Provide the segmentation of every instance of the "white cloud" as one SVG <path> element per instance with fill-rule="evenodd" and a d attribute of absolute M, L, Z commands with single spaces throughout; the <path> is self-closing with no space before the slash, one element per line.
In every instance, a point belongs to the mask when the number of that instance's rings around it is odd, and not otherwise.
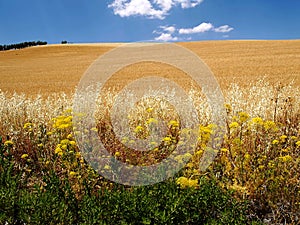
<path fill-rule="evenodd" d="M 116 0 L 111 4 L 108 7 L 113 8 L 115 16 L 116 15 L 118 15 L 122 17 L 127 17 L 135 15 L 145 16 L 151 18 L 156 18 L 163 19 L 165 15 L 166 12 L 162 11 L 164 10 L 158 10 L 154 9 L 151 3 L 147 0 L 132 0 L 128 2 L 127 0 Z"/>
<path fill-rule="evenodd" d="M 159 26 L 158 29 L 153 31 L 154 34 L 158 34 L 160 36 L 153 38 L 157 41 L 171 41 L 186 40 L 190 40 L 193 38 L 189 37 L 184 36 L 194 34 L 203 33 L 211 31 L 211 32 L 224 33 L 223 37 L 225 38 L 230 37 L 226 34 L 234 29 L 228 25 L 225 25 L 215 28 L 213 24 L 204 22 L 200 24 L 192 28 L 176 28 L 176 25 L 168 26 Z"/>
<path fill-rule="evenodd" d="M 162 34 L 154 39 L 157 41 L 165 41 L 163 42 L 172 41 L 177 41 L 178 39 L 177 37 L 173 37 L 172 34 L 168 33 L 162 33 Z"/>
<path fill-rule="evenodd" d="M 159 28 L 163 29 L 165 32 L 170 33 L 171 33 L 171 34 L 175 32 L 176 30 L 175 26 L 160 26 Z"/>
<path fill-rule="evenodd" d="M 114 0 L 108 7 L 113 9 L 115 15 L 118 15 L 122 17 L 137 16 L 144 16 L 151 19 L 163 19 L 167 16 L 169 11 L 175 6 L 180 5 L 180 7 L 184 9 L 187 8 L 191 8 L 195 7 L 203 2 L 205 0 Z"/>
<path fill-rule="evenodd" d="M 174 26 L 158 26 L 159 30 L 154 30 L 153 33 L 158 34 L 159 34 L 159 36 L 154 38 L 154 40 L 159 41 L 177 41 L 178 39 L 178 37 L 174 37 L 172 34 L 176 32 L 176 27 Z"/>
<path fill-rule="evenodd" d="M 177 0 L 176 2 L 180 3 L 180 4 L 183 9 L 188 8 L 192 8 L 202 3 L 204 0 Z"/>
<path fill-rule="evenodd" d="M 224 25 L 219 27 L 214 29 L 215 32 L 223 33 L 227 33 L 235 29 L 233 28 L 228 25 Z"/>
<path fill-rule="evenodd" d="M 189 34 L 202 33 L 207 32 L 214 29 L 213 25 L 210 23 L 202 23 L 197 26 L 192 28 L 182 28 L 178 30 L 179 34 Z"/>

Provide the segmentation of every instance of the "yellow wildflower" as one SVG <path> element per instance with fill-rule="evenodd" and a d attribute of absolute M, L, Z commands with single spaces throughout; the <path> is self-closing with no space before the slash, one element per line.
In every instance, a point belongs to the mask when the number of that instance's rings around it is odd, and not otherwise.
<path fill-rule="evenodd" d="M 180 177 L 176 180 L 176 184 L 180 185 L 180 186 L 182 189 L 187 188 L 197 188 L 198 186 L 198 181 L 196 178 L 195 180 L 189 179 L 185 177 Z"/>
<path fill-rule="evenodd" d="M 254 124 L 263 125 L 264 124 L 263 119 L 259 117 L 256 117 L 252 119 L 252 123 Z"/>
<path fill-rule="evenodd" d="M 137 126 L 134 131 L 135 133 L 139 133 L 143 131 L 145 129 L 141 126 Z"/>
<path fill-rule="evenodd" d="M 43 143 L 39 143 L 41 144 L 38 144 L 38 147 L 43 147 Z"/>
<path fill-rule="evenodd" d="M 75 146 L 76 144 L 76 142 L 74 141 L 70 141 L 69 143 L 70 145 Z"/>
<path fill-rule="evenodd" d="M 115 156 L 118 157 L 122 154 L 121 153 L 117 151 L 116 153 L 115 151 Z"/>
<path fill-rule="evenodd" d="M 76 158 L 80 158 L 81 157 L 81 153 L 80 152 L 76 152 L 75 155 Z"/>
<path fill-rule="evenodd" d="M 127 137 L 123 137 L 121 143 L 124 144 L 128 142 L 129 138 Z"/>
<path fill-rule="evenodd" d="M 265 131 L 266 129 L 267 131 L 270 130 L 277 131 L 278 129 L 276 123 L 273 121 L 268 120 L 268 122 L 267 120 L 264 124 Z"/>
<path fill-rule="evenodd" d="M 297 141 L 296 144 L 297 147 L 300 147 L 300 141 Z"/>
<path fill-rule="evenodd" d="M 91 128 L 92 131 L 98 132 L 98 129 L 95 127 Z"/>
<path fill-rule="evenodd" d="M 200 150 L 196 152 L 197 157 L 198 156 L 201 156 L 203 154 L 203 150 Z"/>
<path fill-rule="evenodd" d="M 289 155 L 285 155 L 287 156 L 280 156 L 279 159 L 283 162 L 285 163 L 286 162 L 292 161 L 294 159 Z"/>
<path fill-rule="evenodd" d="M 212 130 L 213 126 L 214 125 L 210 124 L 207 126 L 200 126 L 200 133 L 205 134 L 211 134 L 214 132 Z"/>
<path fill-rule="evenodd" d="M 4 144 L 5 146 L 9 146 L 15 144 L 10 140 L 8 140 L 4 142 Z"/>
<path fill-rule="evenodd" d="M 286 135 L 282 135 L 281 137 L 280 135 L 280 139 L 287 139 L 287 136 Z"/>
<path fill-rule="evenodd" d="M 279 143 L 279 141 L 275 139 L 275 140 L 272 141 L 272 144 L 275 145 Z"/>
<path fill-rule="evenodd" d="M 169 126 L 174 127 L 179 127 L 179 122 L 174 120 L 171 120 L 168 124 Z"/>
<path fill-rule="evenodd" d="M 263 165 L 259 165 L 258 169 L 259 168 L 261 170 L 262 170 L 266 167 Z"/>
<path fill-rule="evenodd" d="M 249 115 L 247 113 L 243 112 L 239 112 L 239 119 L 241 123 L 243 123 L 247 121 L 249 119 Z"/>
<path fill-rule="evenodd" d="M 68 116 L 64 118 L 63 121 L 65 123 L 70 123 L 72 121 L 73 117 L 72 116 Z"/>
<path fill-rule="evenodd" d="M 250 154 L 246 153 L 244 156 L 245 160 L 250 160 L 251 157 Z"/>
<path fill-rule="evenodd" d="M 157 124 L 158 123 L 157 119 L 153 118 L 149 118 L 146 122 L 148 124 Z"/>
<path fill-rule="evenodd" d="M 227 153 L 228 151 L 228 149 L 226 148 L 221 148 L 221 152 L 223 153 Z"/>
<path fill-rule="evenodd" d="M 63 141 L 62 139 L 60 143 L 63 145 L 65 145 L 69 144 L 69 140 L 67 139 L 63 139 Z"/>
<path fill-rule="evenodd" d="M 225 104 L 225 108 L 228 114 L 229 113 L 232 111 L 232 108 L 230 104 Z"/>
<path fill-rule="evenodd" d="M 66 116 L 62 115 L 64 116 L 59 116 L 53 119 L 54 122 L 53 127 L 59 129 L 64 129 L 68 128 L 72 126 L 72 116 Z"/>
<path fill-rule="evenodd" d="M 29 123 L 25 123 L 23 127 L 25 129 L 30 128 L 32 125 L 32 123 L 28 122 Z"/>
<path fill-rule="evenodd" d="M 73 171 L 70 171 L 69 174 L 70 176 L 74 176 L 78 174 L 77 173 Z"/>
<path fill-rule="evenodd" d="M 20 157 L 23 159 L 27 158 L 29 155 L 28 154 L 24 154 Z"/>
<path fill-rule="evenodd" d="M 149 113 L 151 113 L 153 110 L 153 108 L 150 107 L 145 110 Z"/>
<path fill-rule="evenodd" d="M 67 148 L 67 145 L 62 145 L 61 148 L 63 150 L 67 150 L 68 146 Z"/>
<path fill-rule="evenodd" d="M 274 165 L 273 161 L 269 161 L 271 162 L 268 162 L 268 167 L 271 169 L 275 167 L 275 163 Z"/>
<path fill-rule="evenodd" d="M 155 152 L 159 152 L 159 150 L 160 149 L 156 148 L 152 150 Z"/>
<path fill-rule="evenodd" d="M 55 150 L 55 154 L 57 154 L 62 153 L 62 149 L 59 147 L 58 146 Z"/>
<path fill-rule="evenodd" d="M 106 165 L 105 164 L 104 169 L 109 170 L 112 168 L 108 165 Z"/>
<path fill-rule="evenodd" d="M 171 138 L 167 136 L 168 137 L 164 137 L 163 140 L 165 143 L 170 143 L 171 142 Z"/>
<path fill-rule="evenodd" d="M 236 122 L 232 122 L 229 126 L 230 129 L 235 129 L 239 127 L 239 124 Z"/>
<path fill-rule="evenodd" d="M 191 163 L 187 163 L 186 165 L 186 168 L 193 168 L 193 163 L 189 162 Z"/>
<path fill-rule="evenodd" d="M 235 179 L 234 180 L 234 184 L 229 186 L 230 188 L 241 193 L 248 193 L 247 188 L 244 186 L 239 185 Z"/>

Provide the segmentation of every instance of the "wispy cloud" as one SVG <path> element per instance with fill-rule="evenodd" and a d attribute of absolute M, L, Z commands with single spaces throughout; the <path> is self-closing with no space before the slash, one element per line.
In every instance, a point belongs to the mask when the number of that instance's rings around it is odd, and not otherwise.
<path fill-rule="evenodd" d="M 233 28 L 228 25 L 224 25 L 219 27 L 214 29 L 215 32 L 223 33 L 227 33 L 235 29 Z"/>
<path fill-rule="evenodd" d="M 203 2 L 205 0 L 114 0 L 108 7 L 113 9 L 114 14 L 123 17 L 138 16 L 142 16 L 151 19 L 164 19 L 168 15 L 170 10 L 174 7 L 179 6 L 184 9 L 191 8 L 195 7 Z"/>
<path fill-rule="evenodd" d="M 158 34 L 162 34 L 164 32 L 172 34 L 176 31 L 176 27 L 174 26 L 159 26 L 158 29 L 153 31 L 153 33 Z"/>

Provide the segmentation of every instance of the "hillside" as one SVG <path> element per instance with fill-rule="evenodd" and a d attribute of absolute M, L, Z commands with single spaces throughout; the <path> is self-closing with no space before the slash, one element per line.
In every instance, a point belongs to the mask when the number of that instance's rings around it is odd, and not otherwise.
<path fill-rule="evenodd" d="M 91 63 L 101 55 L 110 50 L 118 46 L 120 44 L 71 44 L 67 45 L 51 45 L 27 48 L 25 49 L 0 52 L 0 89 L 3 91 L 33 94 L 41 93 L 46 95 L 50 93 L 63 91 L 67 93 L 72 92 L 82 76 Z M 235 82 L 244 85 L 263 77 L 272 82 L 289 82 L 294 80 L 297 85 L 300 85 L 300 40 L 295 40 L 291 41 L 209 41 L 180 43 L 178 44 L 195 52 L 211 69 L 224 89 L 230 83 Z M 147 70 L 149 66 L 140 64 L 138 70 L 141 71 Z M 170 72 L 170 68 L 160 68 L 161 73 Z"/>

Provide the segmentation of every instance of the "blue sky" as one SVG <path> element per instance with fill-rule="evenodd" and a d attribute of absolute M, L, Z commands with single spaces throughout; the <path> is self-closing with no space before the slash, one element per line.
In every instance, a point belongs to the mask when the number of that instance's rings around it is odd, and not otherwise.
<path fill-rule="evenodd" d="M 129 42 L 155 40 L 162 41 L 186 41 L 232 39 L 300 39 L 300 0 L 294 0 L 174 0 L 60 0 L 0 0 L 0 44 L 16 43 L 26 41 L 41 40 L 50 43 L 59 43 L 63 40 L 75 43 L 112 42 Z"/>

